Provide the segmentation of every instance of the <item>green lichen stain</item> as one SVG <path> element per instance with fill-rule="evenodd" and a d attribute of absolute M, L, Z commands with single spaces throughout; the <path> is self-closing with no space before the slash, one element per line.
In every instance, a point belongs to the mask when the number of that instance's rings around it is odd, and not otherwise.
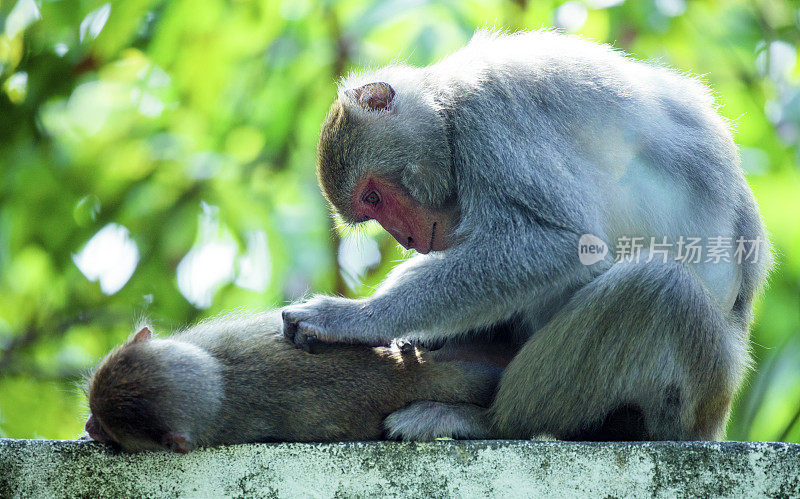
<path fill-rule="evenodd" d="M 447 441 L 424 443 L 379 442 L 316 444 L 268 444 L 228 446 L 201 450 L 185 455 L 157 452 L 130 455 L 116 453 L 107 447 L 93 442 L 0 440 L 0 496 L 121 497 L 183 497 L 188 496 L 271 497 L 318 496 L 325 497 L 402 496 L 444 497 L 453 496 L 571 496 L 618 497 L 643 494 L 658 496 L 800 496 L 800 444 L 713 442 L 605 443 L 509 441 Z"/>

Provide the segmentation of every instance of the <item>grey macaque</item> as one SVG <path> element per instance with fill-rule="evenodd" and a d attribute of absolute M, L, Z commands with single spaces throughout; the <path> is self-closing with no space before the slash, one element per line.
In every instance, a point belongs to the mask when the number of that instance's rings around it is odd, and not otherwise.
<path fill-rule="evenodd" d="M 371 297 L 358 299 L 321 296 L 284 308 L 285 334 L 297 345 L 316 340 L 382 345 L 394 338 L 448 342 L 481 337 L 489 326 L 505 325 L 512 340 L 522 345 L 503 375 L 496 398 L 488 412 L 421 402 L 391 416 L 394 434 L 409 439 L 448 435 L 442 416 L 458 423 L 452 427 L 520 439 L 546 433 L 563 439 L 717 439 L 723 436 L 732 398 L 748 365 L 748 335 L 753 300 L 764 280 L 770 254 L 759 213 L 739 165 L 738 155 L 726 122 L 715 112 L 712 96 L 700 82 L 663 67 L 636 61 L 609 47 L 554 32 L 544 31 L 507 35 L 479 32 L 467 46 L 429 67 L 390 66 L 344 78 L 319 136 L 317 171 L 322 190 L 343 222 L 353 224 L 376 219 L 401 245 L 421 253 L 398 265 Z M 596 261 L 581 261 L 580 251 L 591 246 L 598 250 Z M 700 241 L 701 256 L 685 254 L 693 237 Z M 640 251 L 625 253 L 623 241 L 641 246 Z"/>
<path fill-rule="evenodd" d="M 504 363 L 508 362 L 501 349 L 464 353 L 460 361 L 458 351 L 427 352 L 417 348 L 372 348 L 363 346 L 319 344 L 315 356 L 296 349 L 282 338 L 280 312 L 269 312 L 250 316 L 220 317 L 164 338 L 153 337 L 149 327 L 143 327 L 126 342 L 105 357 L 92 375 L 87 388 L 91 413 L 86 423 L 86 431 L 92 439 L 117 445 L 126 451 L 168 449 L 184 454 L 198 446 L 271 441 L 375 440 L 384 437 L 383 420 L 387 415 L 416 401 L 435 401 L 453 405 L 453 411 L 472 413 L 490 404 Z"/>

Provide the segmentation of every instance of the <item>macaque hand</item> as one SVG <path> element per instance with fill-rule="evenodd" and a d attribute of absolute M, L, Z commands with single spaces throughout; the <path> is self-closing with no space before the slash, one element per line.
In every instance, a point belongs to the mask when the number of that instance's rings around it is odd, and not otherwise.
<path fill-rule="evenodd" d="M 363 324 L 368 321 L 368 313 L 365 300 L 356 300 L 320 295 L 302 303 L 287 306 L 282 309 L 282 315 L 284 326 L 284 337 L 297 347 L 309 352 L 314 341 L 320 341 L 328 343 L 355 343 L 376 346 L 386 345 L 389 340 L 381 337 L 368 335 L 369 331 L 365 330 Z"/>

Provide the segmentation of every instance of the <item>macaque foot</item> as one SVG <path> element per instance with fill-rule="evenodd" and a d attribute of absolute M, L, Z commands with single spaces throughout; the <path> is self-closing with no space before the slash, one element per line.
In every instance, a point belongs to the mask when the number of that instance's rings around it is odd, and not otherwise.
<path fill-rule="evenodd" d="M 453 404 L 429 401 L 421 401 L 412 404 L 389 415 L 383 422 L 389 439 L 409 441 L 428 441 L 440 438 L 471 439 L 480 439 L 491 438 L 487 423 L 486 414 L 487 409 L 471 404 Z"/>
<path fill-rule="evenodd" d="M 404 354 L 414 352 L 418 346 L 415 342 L 405 339 L 394 339 L 391 344 L 392 347 L 395 348 Z"/>

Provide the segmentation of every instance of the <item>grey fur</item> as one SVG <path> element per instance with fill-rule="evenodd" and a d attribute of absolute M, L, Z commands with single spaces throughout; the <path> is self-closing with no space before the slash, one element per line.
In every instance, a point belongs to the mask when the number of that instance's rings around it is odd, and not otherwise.
<path fill-rule="evenodd" d="M 493 438 L 491 431 L 486 409 L 472 404 L 451 404 L 429 401 L 419 401 L 393 413 L 384 420 L 388 438 L 405 440 L 428 441 L 438 438 L 457 438 L 482 439 Z"/>
<path fill-rule="evenodd" d="M 383 344 L 396 336 L 427 341 L 474 335 L 499 322 L 509 321 L 520 342 L 529 339 L 505 374 L 490 415 L 498 435 L 526 437 L 542 431 L 564 439 L 598 426 L 616 405 L 633 406 L 643 413 L 647 430 L 640 438 L 711 439 L 722 437 L 730 401 L 748 364 L 748 334 L 753 299 L 762 285 L 770 261 L 766 243 L 757 262 L 616 264 L 610 256 L 591 266 L 581 264 L 576 253 L 581 234 L 595 234 L 611 248 L 619 236 L 678 240 L 679 236 L 765 238 L 765 232 L 726 123 L 715 111 L 709 90 L 694 79 L 656 65 L 636 61 L 610 48 L 553 32 L 541 31 L 502 35 L 480 31 L 466 47 L 427 68 L 392 66 L 346 78 L 320 136 L 320 180 L 328 198 L 346 221 L 350 210 L 341 201 L 366 171 L 396 178 L 422 203 L 436 208 L 434 200 L 457 199 L 460 218 L 452 248 L 413 258 L 397 266 L 372 297 L 356 300 L 322 296 L 285 308 L 284 321 L 299 337 L 316 336 L 325 340 Z M 387 82 L 396 91 L 392 110 L 372 114 L 346 98 L 345 91 L 373 81 Z M 449 155 L 442 155 L 442 141 L 449 142 Z M 421 141 L 419 131 L 423 129 L 430 142 Z"/>

